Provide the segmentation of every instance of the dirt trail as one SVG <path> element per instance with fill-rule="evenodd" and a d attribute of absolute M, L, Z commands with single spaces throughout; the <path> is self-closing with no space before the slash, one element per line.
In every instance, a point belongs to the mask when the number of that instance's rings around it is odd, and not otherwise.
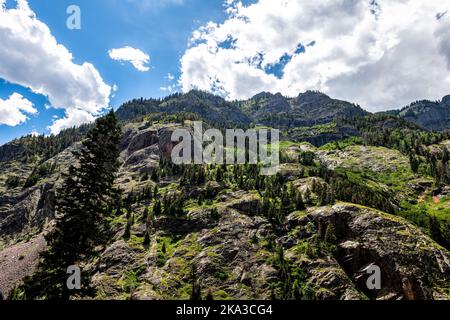
<path fill-rule="evenodd" d="M 24 243 L 20 243 L 4 249 L 0 252 L 0 290 L 5 298 L 7 297 L 9 291 L 26 276 L 30 275 L 34 270 L 39 258 L 39 254 L 45 247 L 45 240 L 43 235 L 39 235 L 28 242 Z"/>

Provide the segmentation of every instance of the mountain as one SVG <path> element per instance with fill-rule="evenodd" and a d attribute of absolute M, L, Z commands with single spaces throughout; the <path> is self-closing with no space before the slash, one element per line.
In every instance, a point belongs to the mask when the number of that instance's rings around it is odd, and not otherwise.
<path fill-rule="evenodd" d="M 274 127 L 280 127 L 285 128 L 302 126 L 307 127 L 318 125 L 326 124 L 340 118 L 348 118 L 368 115 L 370 114 L 357 105 L 344 101 L 333 99 L 322 93 L 314 91 L 309 91 L 300 94 L 295 98 L 289 98 L 285 97 L 280 94 L 261 93 L 246 101 L 238 102 L 239 106 L 252 118 L 253 122 Z"/>
<path fill-rule="evenodd" d="M 247 126 L 253 124 L 268 126 L 287 130 L 298 127 L 313 127 L 328 124 L 337 120 L 368 116 L 372 114 L 362 109 L 359 105 L 345 101 L 334 99 L 318 91 L 306 91 L 293 98 L 286 97 L 279 93 L 274 94 L 266 92 L 262 92 L 247 100 L 237 101 L 227 101 L 220 97 L 209 93 L 196 90 L 183 94 L 175 94 L 163 99 L 136 99 L 122 105 L 117 112 L 119 119 L 124 120 L 131 120 L 152 113 L 162 112 L 166 114 L 189 113 L 199 115 L 210 123 L 222 126 Z M 429 130 L 439 131 L 450 130 L 450 95 L 445 97 L 440 101 L 434 102 L 426 100 L 415 102 L 400 110 L 394 110 L 380 113 L 396 116 Z M 351 133 L 348 128 L 337 128 L 332 136 L 325 136 L 316 141 L 330 142 L 333 137 L 344 138 Z"/>
<path fill-rule="evenodd" d="M 280 94 L 262 93 L 244 101 L 229 102 L 198 90 L 161 99 L 137 99 L 123 105 L 117 112 L 122 121 L 122 137 L 119 145 L 121 166 L 115 183 L 122 193 L 106 222 L 110 233 L 106 244 L 98 246 L 95 255 L 82 261 L 94 295 L 82 299 L 190 299 L 195 284 L 199 286 L 201 298 L 228 299 L 306 299 L 310 300 L 383 299 L 391 300 L 438 299 L 450 300 L 450 173 L 448 169 L 450 135 L 427 131 L 403 117 L 383 114 L 370 115 L 355 104 L 333 99 L 321 93 L 310 91 L 289 99 Z M 17 286 L 23 278 L 33 273 L 40 253 L 48 249 L 43 236 L 54 227 L 56 190 L 63 181 L 63 174 L 75 160 L 72 152 L 77 152 L 91 125 L 76 129 L 69 129 L 54 137 L 25 137 L 0 147 L 0 292 L 15 298 L 21 298 Z M 249 165 L 174 165 L 167 160 L 174 145 L 170 139 L 174 129 L 185 128 L 191 132 L 192 118 L 204 120 L 206 124 L 247 128 L 254 125 L 279 126 L 282 132 L 280 172 L 274 177 L 261 176 L 257 167 Z M 366 285 L 368 268 L 378 266 L 382 272 L 382 289 L 372 291 Z"/>
<path fill-rule="evenodd" d="M 363 117 L 371 114 L 357 105 L 344 101 L 333 99 L 322 93 L 314 91 L 309 91 L 300 94 L 294 98 L 285 97 L 279 93 L 275 94 L 264 92 L 258 94 L 250 99 L 241 101 L 227 101 L 220 97 L 209 93 L 196 90 L 193 90 L 185 94 L 175 94 L 161 100 L 153 99 L 136 99 L 122 105 L 117 111 L 118 116 L 123 122 L 139 118 L 151 113 L 158 113 L 174 115 L 189 114 L 199 117 L 211 124 L 223 128 L 246 127 L 254 125 L 262 125 L 277 128 L 283 131 L 285 136 L 297 141 L 306 141 L 318 146 L 334 141 L 343 139 L 353 136 L 358 136 L 359 132 L 350 126 L 330 124 L 338 120 L 351 119 L 355 117 Z M 295 129 L 300 127 L 304 128 L 300 131 Z"/>
<path fill-rule="evenodd" d="M 248 125 L 252 123 L 285 128 L 299 126 L 311 126 L 329 123 L 336 119 L 370 115 L 365 110 L 354 104 L 348 102 L 332 99 L 323 93 L 310 91 L 301 94 L 295 98 L 288 98 L 279 94 L 261 93 L 248 100 L 240 101 L 227 101 L 220 97 L 201 91 L 194 90 L 184 94 L 175 94 L 162 100 L 148 99 L 137 99 L 124 104 L 118 109 L 117 114 L 120 120 L 130 120 L 151 113 L 162 112 L 166 114 L 189 113 L 200 115 L 210 123 L 217 124 Z"/>
<path fill-rule="evenodd" d="M 131 120 L 150 113 L 156 113 L 160 112 L 166 114 L 189 113 L 199 115 L 209 123 L 219 125 L 243 126 L 248 125 L 251 121 L 248 115 L 244 114 L 235 104 L 228 102 L 222 98 L 206 92 L 193 90 L 185 94 L 175 94 L 161 100 L 149 99 L 142 99 L 134 100 L 123 105 L 117 110 L 117 115 L 120 120 Z"/>
<path fill-rule="evenodd" d="M 415 123 L 427 129 L 438 131 L 450 130 L 450 95 L 444 97 L 441 101 L 431 102 L 433 101 L 424 100 L 415 102 L 400 110 L 390 112 L 390 113 L 398 116 Z"/>

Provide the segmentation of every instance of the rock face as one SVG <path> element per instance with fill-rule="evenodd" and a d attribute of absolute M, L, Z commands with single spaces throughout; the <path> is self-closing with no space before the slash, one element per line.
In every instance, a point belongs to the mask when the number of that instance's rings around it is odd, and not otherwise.
<path fill-rule="evenodd" d="M 319 125 L 329 123 L 339 118 L 349 118 L 357 116 L 364 116 L 370 114 L 358 106 L 347 102 L 333 99 L 323 93 L 311 91 L 299 94 L 296 98 L 290 98 L 284 97 L 280 94 L 263 93 L 255 96 L 248 101 L 241 102 L 244 106 L 244 111 L 252 118 L 253 122 L 275 127 L 310 126 Z M 324 136 L 322 139 L 329 141 L 333 138 Z"/>
<path fill-rule="evenodd" d="M 46 221 L 52 220 L 54 216 L 54 212 L 52 206 L 52 200 L 54 195 L 53 184 L 44 184 L 15 195 L 0 197 L 0 236 L 5 241 L 9 241 L 14 242 L 14 239 L 21 238 L 28 238 L 33 235 L 33 231 L 39 231 L 45 225 Z"/>
<path fill-rule="evenodd" d="M 425 128 L 432 130 L 439 131 L 450 130 L 450 96 L 446 96 L 439 102 L 434 102 L 425 100 L 416 102 L 405 108 L 399 111 L 399 116 L 400 116 L 412 122 L 416 123 Z"/>
<path fill-rule="evenodd" d="M 150 176 L 158 167 L 161 158 L 170 159 L 172 150 L 176 143 L 171 141 L 172 133 L 177 129 L 181 128 L 179 124 L 167 124 L 163 126 L 158 125 L 152 126 L 145 122 L 141 123 L 129 123 L 123 130 L 123 135 L 120 144 L 122 166 L 119 173 L 119 183 L 128 190 L 127 183 L 130 182 L 130 177 L 137 177 Z"/>
<path fill-rule="evenodd" d="M 448 299 L 448 290 L 450 286 L 450 254 L 443 248 L 439 246 L 413 226 L 402 219 L 378 212 L 374 210 L 353 205 L 339 204 L 329 208 L 320 208 L 311 210 L 307 215 L 300 217 L 292 216 L 289 220 L 290 225 L 302 229 L 313 222 L 320 237 L 323 238 L 329 225 L 333 225 L 335 232 L 337 248 L 337 252 L 334 258 L 340 267 L 350 278 L 356 289 L 372 299 L 402 299 L 406 300 L 419 299 Z M 366 283 L 370 274 L 366 273 L 366 268 L 372 265 L 379 267 L 381 271 L 381 288 L 377 290 L 372 290 L 367 287 Z"/>
<path fill-rule="evenodd" d="M 149 147 L 157 143 L 158 141 L 158 135 L 157 131 L 149 129 L 147 129 L 135 135 L 131 140 L 128 146 L 128 153 L 131 154 L 136 151 Z"/>
<path fill-rule="evenodd" d="M 295 212 L 288 217 L 283 230 L 276 230 L 265 218 L 253 215 L 258 195 L 239 193 L 231 193 L 222 197 L 217 217 L 212 217 L 203 209 L 190 212 L 187 219 L 164 217 L 157 218 L 151 243 L 147 248 L 132 241 L 124 242 L 120 237 L 123 231 L 118 231 L 119 236 L 92 267 L 95 272 L 94 283 L 99 292 L 107 292 L 109 298 L 156 299 L 188 299 L 191 291 L 192 265 L 196 267 L 197 280 L 201 287 L 203 296 L 210 292 L 216 299 L 270 299 L 273 289 L 280 287 L 280 270 L 274 261 L 276 249 L 269 244 L 272 240 L 283 248 L 293 279 L 301 274 L 301 283 L 305 297 L 310 299 L 333 300 L 386 299 L 449 299 L 448 292 L 450 285 L 450 254 L 404 220 L 367 208 L 349 204 L 338 204 L 331 207 L 312 208 L 306 212 Z M 381 289 L 370 290 L 366 283 L 370 275 L 366 271 L 369 266 L 380 267 Z M 335 241 L 333 250 L 326 249 L 325 240 L 330 224 L 335 229 Z M 124 286 L 124 282 L 132 274 L 133 288 Z M 134 232 L 139 235 L 140 226 L 134 226 Z M 241 204 L 238 198 L 245 199 Z"/>
<path fill-rule="evenodd" d="M 195 265 L 201 287 L 211 291 L 216 299 L 232 298 L 241 299 L 270 299 L 270 283 L 276 279 L 277 271 L 266 262 L 271 256 L 253 238 L 262 239 L 270 234 L 271 226 L 264 219 L 257 217 L 249 217 L 232 209 L 223 208 L 219 210 L 220 216 L 216 221 L 201 213 L 192 214 L 190 220 L 174 219 L 170 222 L 163 218 L 159 219 L 157 230 L 148 248 L 131 248 L 120 239 L 109 247 L 101 257 L 94 280 L 100 291 L 115 292 L 114 298 L 121 298 L 128 291 L 120 286 L 121 279 L 134 270 L 139 269 L 140 273 L 134 289 L 130 293 L 134 299 L 188 299 L 190 294 L 192 266 Z M 166 254 L 161 253 L 162 243 L 164 243 Z"/>
<path fill-rule="evenodd" d="M 0 240 L 10 244 L 28 239 L 40 233 L 45 227 L 54 217 L 53 201 L 55 193 L 55 188 L 61 180 L 61 173 L 66 171 L 69 166 L 74 162 L 72 151 L 79 148 L 79 143 L 58 154 L 54 157 L 46 161 L 45 164 L 56 164 L 57 170 L 42 177 L 32 186 L 28 188 L 24 188 L 20 185 L 14 188 L 5 190 L 0 189 Z M 16 161 L 0 162 L 0 172 L 7 175 L 12 173 L 19 174 L 23 183 L 32 172 L 32 167 L 28 164 Z"/>

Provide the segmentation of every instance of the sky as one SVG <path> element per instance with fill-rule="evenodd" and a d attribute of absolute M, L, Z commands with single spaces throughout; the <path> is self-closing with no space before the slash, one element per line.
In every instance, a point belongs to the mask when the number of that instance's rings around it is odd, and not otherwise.
<path fill-rule="evenodd" d="M 177 91 L 185 92 L 194 89 L 206 90 L 230 99 L 246 99 L 262 91 L 279 92 L 287 96 L 295 96 L 307 90 L 319 90 L 333 97 L 357 103 L 369 111 L 378 111 L 401 107 L 420 99 L 438 100 L 450 93 L 450 11 L 450 2 L 446 0 L 423 1 L 419 0 L 160 0 L 0 0 L 0 145 L 16 137 L 29 134 L 57 134 L 60 130 L 93 120 L 111 108 L 117 109 L 123 102 L 140 97 L 162 97 Z"/>

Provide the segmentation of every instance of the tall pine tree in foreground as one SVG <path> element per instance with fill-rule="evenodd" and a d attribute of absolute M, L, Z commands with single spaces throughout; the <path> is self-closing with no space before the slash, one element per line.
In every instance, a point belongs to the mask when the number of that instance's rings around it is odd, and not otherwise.
<path fill-rule="evenodd" d="M 78 162 L 72 165 L 64 177 L 64 182 L 57 192 L 55 206 L 57 218 L 55 227 L 46 237 L 49 250 L 42 255 L 42 259 L 35 274 L 26 280 L 23 287 L 26 299 L 44 298 L 49 299 L 69 299 L 72 295 L 83 293 L 83 291 L 72 291 L 67 288 L 66 282 L 69 276 L 66 272 L 68 267 L 72 265 L 79 265 L 91 257 L 97 245 L 103 244 L 107 236 L 107 229 L 106 218 L 113 207 L 118 195 L 113 185 L 119 165 L 118 159 L 119 155 L 118 145 L 120 140 L 120 128 L 115 114 L 112 112 L 97 120 L 94 128 L 87 134 L 87 138 L 83 141 L 81 150 L 73 153 Z M 82 271 L 82 290 L 88 290 L 89 275 Z"/>

